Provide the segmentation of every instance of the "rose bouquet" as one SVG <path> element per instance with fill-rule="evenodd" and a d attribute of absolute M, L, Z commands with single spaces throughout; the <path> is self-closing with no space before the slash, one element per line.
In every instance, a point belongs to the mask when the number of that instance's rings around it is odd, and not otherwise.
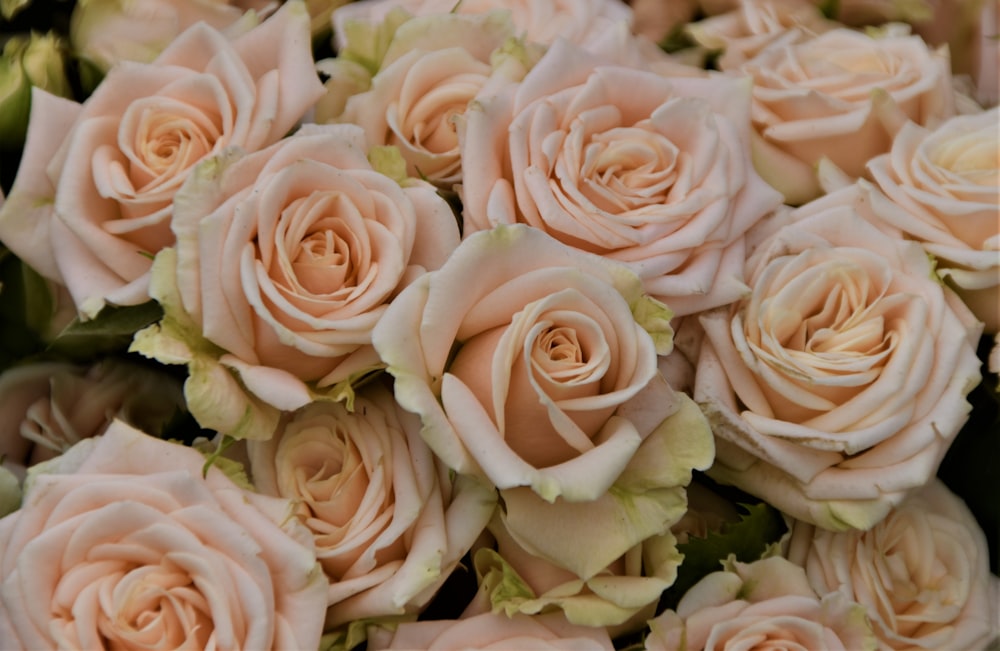
<path fill-rule="evenodd" d="M 998 13 L 995 0 L 911 2 L 524 0 L 398 0 L 247 2 L 187 0 L 0 0 L 0 87 L 0 647 L 7 649 L 765 649 L 988 649 L 1000 644 L 1000 392 L 1000 114 L 997 107 Z"/>

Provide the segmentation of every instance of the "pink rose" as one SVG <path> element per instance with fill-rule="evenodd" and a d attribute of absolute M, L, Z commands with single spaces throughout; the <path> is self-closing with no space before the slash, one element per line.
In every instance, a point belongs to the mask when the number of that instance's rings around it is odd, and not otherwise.
<path fill-rule="evenodd" d="M 82 106 L 36 90 L 25 153 L 8 201 L 0 213 L 0 236 L 10 249 L 44 275 L 67 285 L 80 312 L 92 316 L 107 302 L 130 305 L 146 301 L 151 256 L 174 241 L 171 225 L 173 196 L 198 162 L 234 145 L 250 152 L 282 139 L 323 91 L 313 67 L 307 14 L 302 4 L 294 1 L 255 28 L 231 41 L 205 24 L 196 25 L 177 38 L 153 63 L 124 65 L 114 69 Z"/>
<path fill-rule="evenodd" d="M 844 28 L 831 30 L 800 43 L 767 49 L 731 73 L 749 76 L 753 82 L 753 123 L 757 134 L 754 151 L 754 164 L 767 181 L 784 193 L 787 202 L 796 206 L 821 194 L 815 169 L 820 160 L 826 158 L 854 179 L 862 175 L 866 161 L 889 150 L 896 129 L 908 119 L 930 127 L 955 114 L 955 101 L 947 52 L 933 52 L 918 36 L 911 36 L 903 25 L 888 26 L 882 34 L 873 36 Z"/>
<path fill-rule="evenodd" d="M 262 9 L 267 2 L 245 3 L 224 0 L 207 2 L 203 0 L 132 0 L 128 2 L 117 0 L 90 0 L 75 4 L 71 17 L 70 34 L 74 53 L 105 73 L 114 65 L 122 61 L 135 61 L 145 63 L 152 61 L 181 33 L 198 22 L 203 22 L 218 30 L 225 30 L 244 17 L 246 9 L 242 4 L 256 4 Z"/>
<path fill-rule="evenodd" d="M 651 630 L 644 647 L 646 651 L 720 651 L 735 649 L 750 651 L 774 649 L 824 649 L 832 651 L 874 651 L 877 647 L 863 607 L 838 593 L 819 597 L 810 587 L 802 568 L 781 557 L 771 557 L 751 563 L 739 563 L 731 557 L 724 562 L 724 570 L 707 575 L 685 593 L 675 611 L 669 609 L 649 622 Z"/>
<path fill-rule="evenodd" d="M 656 353 L 670 346 L 669 311 L 644 299 L 637 278 L 623 267 L 566 247 L 538 230 L 508 225 L 467 238 L 439 270 L 420 278 L 395 299 L 373 333 L 375 348 L 394 376 L 396 398 L 405 409 L 419 414 L 424 422 L 424 438 L 449 467 L 463 473 L 486 475 L 500 489 L 529 486 L 549 500 L 564 494 L 575 500 L 590 500 L 606 492 L 642 442 L 672 411 L 672 390 L 657 376 Z M 629 404 L 651 404 L 649 412 L 632 411 Z M 635 321 L 642 318 L 653 335 Z M 659 408 L 651 396 L 661 396 Z"/>
<path fill-rule="evenodd" d="M 952 292 L 935 280 L 930 262 L 919 245 L 884 234 L 864 219 L 872 216 L 865 196 L 852 186 L 792 211 L 787 220 L 769 224 L 771 233 L 747 260 L 746 273 L 752 294 L 732 306 L 710 311 L 699 318 L 705 332 L 696 369 L 694 396 L 708 416 L 717 440 L 717 457 L 710 475 L 759 496 L 788 514 L 830 529 L 871 528 L 910 492 L 930 479 L 971 409 L 965 396 L 981 380 L 976 348 L 982 327 Z"/>
<path fill-rule="evenodd" d="M 755 172 L 749 158 L 749 85 L 724 77 L 668 79 L 654 73 L 610 64 L 562 41 L 554 45 L 522 81 L 476 100 L 460 124 L 459 135 L 465 162 L 461 191 L 465 232 L 487 229 L 497 224 L 524 223 L 540 229 L 565 244 L 628 264 L 642 279 L 646 292 L 669 305 L 676 315 L 686 315 L 733 301 L 745 291 L 741 274 L 745 230 L 780 204 L 782 199 Z"/>
<path fill-rule="evenodd" d="M 879 219 L 902 232 L 905 237 L 918 241 L 937 261 L 936 270 L 959 294 L 985 326 L 986 333 L 995 333 L 1000 327 L 1000 154 L 1000 108 L 980 113 L 954 117 L 932 130 L 910 123 L 905 124 L 893 142 L 891 152 L 873 159 L 868 165 L 869 174 L 889 202 L 877 192 L 870 193 L 870 200 Z"/>
<path fill-rule="evenodd" d="M 932 479 L 868 531 L 830 532 L 797 521 L 793 526 L 788 555 L 792 561 L 805 567 L 809 582 L 820 594 L 837 593 L 862 604 L 867 610 L 882 649 L 969 649 L 982 649 L 1000 633 L 1000 604 L 990 572 L 989 550 L 985 536 L 965 504 L 937 479 Z"/>
<path fill-rule="evenodd" d="M 329 580 L 327 627 L 337 627 L 353 620 L 417 612 L 428 602 L 484 529 L 495 507 L 495 494 L 489 486 L 464 477 L 453 483 L 419 436 L 420 419 L 399 409 L 390 392 L 374 384 L 358 395 L 350 412 L 342 403 L 316 402 L 286 417 L 271 440 L 248 443 L 254 485 L 260 493 L 282 497 L 297 502 L 296 516 L 312 531 L 319 560 Z"/>
<path fill-rule="evenodd" d="M 389 145 L 398 147 L 407 166 L 407 175 L 425 179 L 447 189 L 462 179 L 462 164 L 455 121 L 465 111 L 469 102 L 481 92 L 503 60 L 511 60 L 497 51 L 510 38 L 514 38 L 514 27 L 504 15 L 494 13 L 483 15 L 448 14 L 409 19 L 396 29 L 382 67 L 372 77 L 370 90 L 349 96 L 340 115 L 317 115 L 318 120 L 357 124 L 364 128 L 369 146 Z M 331 92 L 338 92 L 342 79 L 334 76 L 327 85 Z M 524 75 L 524 65 L 517 65 L 519 77 Z M 496 67 L 491 59 L 497 58 Z"/>
<path fill-rule="evenodd" d="M 153 294 L 165 307 L 166 321 L 138 334 L 132 348 L 166 363 L 187 363 L 191 372 L 186 391 L 192 413 L 202 425 L 241 438 L 270 438 L 268 418 L 245 418 L 246 400 L 253 400 L 262 410 L 293 410 L 308 404 L 315 396 L 381 365 L 371 343 L 371 331 L 397 293 L 426 270 L 437 268 L 460 241 L 452 210 L 430 184 L 414 180 L 405 187 L 371 167 L 362 130 L 351 125 L 310 126 L 266 149 L 246 155 L 233 150 L 204 163 L 178 195 L 173 226 L 177 236 L 176 251 L 163 252 L 153 272 Z M 233 372 L 249 394 L 234 386 Z"/>
<path fill-rule="evenodd" d="M 379 628 L 369 633 L 369 651 L 399 650 L 456 651 L 469 649 L 507 651 L 514 649 L 530 649 L 540 651 L 612 651 L 614 647 L 606 631 L 602 628 L 571 625 L 558 613 L 535 616 L 518 615 L 513 618 L 491 612 L 457 620 L 434 620 L 399 624 L 394 631 Z"/>
<path fill-rule="evenodd" d="M 685 30 L 700 46 L 708 50 L 723 52 L 716 62 L 720 70 L 736 69 L 768 47 L 785 47 L 804 41 L 830 29 L 837 24 L 825 20 L 818 8 L 806 0 L 744 0 L 739 6 L 731 11 L 688 24 Z"/>
<path fill-rule="evenodd" d="M 645 539 L 662 534 L 684 513 L 684 489 L 694 468 L 705 468 L 712 459 L 711 436 L 703 416 L 689 398 L 673 391 L 656 370 L 657 353 L 670 349 L 669 311 L 643 294 L 640 280 L 625 267 L 561 244 L 538 230 L 518 224 L 473 234 L 463 242 L 441 268 L 418 279 L 395 299 L 373 332 L 374 345 L 395 379 L 395 397 L 404 408 L 421 415 L 423 438 L 451 469 L 488 478 L 500 490 L 506 527 L 529 552 L 588 580 Z"/>
<path fill-rule="evenodd" d="M 215 467 L 203 475 L 204 456 L 192 449 L 151 438 L 117 421 L 101 437 L 80 443 L 29 482 L 22 507 L 0 521 L 0 640 L 17 648 L 116 649 L 120 648 L 317 649 L 322 631 L 326 584 L 315 558 L 307 532 L 290 515 L 290 503 L 241 490 Z"/>

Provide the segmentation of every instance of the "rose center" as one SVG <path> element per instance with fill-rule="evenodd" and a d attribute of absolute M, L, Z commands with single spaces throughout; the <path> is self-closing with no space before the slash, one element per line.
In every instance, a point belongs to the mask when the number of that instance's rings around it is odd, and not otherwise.
<path fill-rule="evenodd" d="M 970 183 L 990 188 L 1000 187 L 1000 128 L 992 128 L 934 142 L 928 149 L 928 158 L 937 166 L 953 173 Z"/>
<path fill-rule="evenodd" d="M 318 192 L 295 200 L 286 207 L 282 214 L 284 241 L 281 251 L 288 251 L 288 272 L 279 283 L 290 291 L 301 290 L 314 296 L 322 296 L 334 301 L 345 300 L 364 284 L 371 270 L 361 254 L 366 247 L 350 224 L 337 216 L 342 198 L 336 193 Z"/>
<path fill-rule="evenodd" d="M 211 116 L 199 108 L 182 102 L 165 98 L 156 98 L 156 101 L 138 102 L 129 110 L 136 114 L 124 116 L 120 138 L 122 150 L 131 161 L 130 174 L 132 186 L 140 193 L 151 191 L 165 183 L 179 179 L 183 173 L 212 152 L 222 133 L 221 124 L 217 116 Z"/>
<path fill-rule="evenodd" d="M 443 80 L 435 87 L 425 90 L 409 104 L 403 102 L 389 109 L 403 118 L 401 124 L 390 141 L 393 145 L 405 140 L 431 153 L 442 154 L 454 151 L 458 145 L 455 121 L 455 117 L 464 114 L 469 101 L 473 99 L 482 87 L 486 79 L 486 75 L 479 73 L 467 72 L 454 75 Z"/>
<path fill-rule="evenodd" d="M 680 154 L 676 146 L 668 139 L 639 123 L 632 127 L 615 128 L 592 135 L 582 151 L 582 157 L 576 161 L 576 146 L 567 147 L 561 157 L 565 156 L 565 170 L 574 164 L 579 170 L 579 191 L 600 210 L 617 214 L 666 203 L 670 188 L 676 183 Z M 571 133 L 568 140 L 579 138 L 579 134 Z M 561 166 L 557 163 L 557 175 Z"/>
<path fill-rule="evenodd" d="M 207 648 L 214 629 L 211 616 L 211 608 L 201 591 L 193 584 L 191 576 L 167 558 L 159 565 L 140 566 L 108 574 L 99 581 L 102 585 L 99 592 L 107 597 L 101 600 L 102 615 L 98 620 L 98 629 L 113 647 L 132 648 Z"/>

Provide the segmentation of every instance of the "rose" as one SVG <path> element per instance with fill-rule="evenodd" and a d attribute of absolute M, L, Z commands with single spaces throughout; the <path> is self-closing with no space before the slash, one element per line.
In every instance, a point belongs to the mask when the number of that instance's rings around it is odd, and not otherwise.
<path fill-rule="evenodd" d="M 501 504 L 488 528 L 496 540 L 496 551 L 485 549 L 475 552 L 474 561 L 481 586 L 477 597 L 488 600 L 492 609 L 532 614 L 558 607 L 572 623 L 611 627 L 612 636 L 632 631 L 654 613 L 660 594 L 674 582 L 682 556 L 678 553 L 672 529 L 686 516 L 687 496 L 685 488 L 691 480 L 691 468 L 703 469 L 711 463 L 712 449 L 705 445 L 710 435 L 700 411 L 690 399 L 678 393 L 679 407 L 641 445 L 618 479 L 604 494 L 592 500 L 575 502 L 559 499 L 550 504 L 527 488 L 514 488 L 500 491 Z M 636 410 L 661 408 L 658 397 L 653 404 L 635 404 Z M 622 531 L 622 521 L 636 529 L 628 534 Z"/>
<path fill-rule="evenodd" d="M 0 375 L 0 413 L 5 414 L 0 426 L 0 456 L 8 463 L 28 466 L 60 454 L 82 439 L 101 434 L 116 418 L 149 433 L 158 434 L 162 428 L 184 405 L 179 383 L 171 376 L 130 361 L 109 358 L 87 367 L 63 362 L 43 362 L 9 368 Z"/>
<path fill-rule="evenodd" d="M 17 648 L 122 648 L 317 649 L 325 606 L 325 582 L 306 534 L 297 521 L 287 519 L 290 503 L 241 490 L 215 467 L 203 473 L 204 457 L 193 449 L 155 439 L 116 421 L 103 436 L 81 442 L 28 482 L 23 507 L 0 521 L 0 639 Z"/>
<path fill-rule="evenodd" d="M 809 585 L 802 568 L 776 556 L 750 563 L 736 562 L 732 556 L 724 564 L 724 570 L 707 575 L 685 593 L 675 611 L 668 610 L 649 622 L 651 630 L 645 641 L 646 651 L 662 651 L 744 649 L 839 649 L 845 651 L 875 650 L 876 643 L 862 606 L 837 593 L 818 598 Z"/>
<path fill-rule="evenodd" d="M 101 73 L 105 73 L 115 64 L 122 61 L 152 62 L 180 33 L 198 22 L 204 22 L 217 30 L 224 30 L 244 17 L 245 8 L 227 0 L 207 2 L 200 0 L 83 0 L 74 5 L 70 20 L 70 36 L 74 52 Z M 266 3 L 256 3 L 260 9 Z"/>
<path fill-rule="evenodd" d="M 997 218 L 1000 200 L 1000 108 L 952 118 L 932 131 L 911 123 L 904 125 L 893 142 L 891 152 L 869 162 L 868 171 L 878 187 L 892 202 L 886 202 L 880 193 L 870 192 L 870 199 L 879 218 L 921 244 L 937 261 L 937 272 L 953 286 L 985 326 L 986 332 L 993 333 L 1000 329 L 1000 223 Z"/>
<path fill-rule="evenodd" d="M 409 19 L 396 29 L 380 68 L 371 80 L 371 89 L 348 97 L 340 115 L 326 115 L 317 110 L 317 120 L 321 122 L 333 121 L 357 124 L 364 128 L 369 146 L 391 145 L 399 148 L 406 163 L 408 175 L 426 179 L 448 189 L 461 179 L 461 163 L 455 120 L 494 74 L 493 56 L 498 57 L 498 63 L 511 60 L 497 51 L 515 32 L 505 12 L 493 12 L 480 15 L 448 14 Z M 340 94 L 344 76 L 339 74 L 327 82 L 328 94 Z M 524 65 L 517 65 L 517 77 L 524 76 Z M 340 55 L 350 57 L 350 42 L 347 52 Z"/>
<path fill-rule="evenodd" d="M 441 268 L 422 277 L 396 297 L 373 332 L 373 344 L 395 378 L 395 397 L 404 408 L 422 416 L 422 436 L 447 465 L 460 473 L 484 475 L 501 490 L 507 528 L 533 553 L 588 580 L 642 540 L 663 533 L 683 512 L 683 487 L 690 479 L 691 468 L 708 466 L 712 453 L 707 425 L 688 398 L 673 392 L 656 370 L 656 352 L 666 352 L 670 345 L 669 311 L 642 294 L 640 280 L 623 266 L 560 244 L 537 229 L 514 224 L 475 234 L 464 241 Z M 592 546 L 576 544 L 570 529 L 595 540 Z"/>
<path fill-rule="evenodd" d="M 198 162 L 234 145 L 252 152 L 285 136 L 322 92 L 322 86 L 313 68 L 307 15 L 301 3 L 291 2 L 256 28 L 231 41 L 202 23 L 185 31 L 152 64 L 120 66 L 111 72 L 82 106 L 35 90 L 27 146 L 10 195 L 0 215 L 0 237 L 11 250 L 44 275 L 66 285 L 83 315 L 94 315 L 104 303 L 133 304 L 146 301 L 151 256 L 174 241 L 170 228 L 173 196 Z"/>
<path fill-rule="evenodd" d="M 670 401 L 670 388 L 656 382 L 655 352 L 669 346 L 668 311 L 644 300 L 636 278 L 624 268 L 566 247 L 535 229 L 509 225 L 469 237 L 438 271 L 420 278 L 397 297 L 375 329 L 372 342 L 395 379 L 395 395 L 402 406 L 424 419 L 424 438 L 449 467 L 463 473 L 484 474 L 501 489 L 527 485 L 551 501 L 561 494 L 576 499 L 593 499 L 605 492 L 650 430 L 670 413 L 667 404 L 633 422 L 625 408 L 647 388 Z M 656 339 L 635 322 L 644 316 Z"/>
<path fill-rule="evenodd" d="M 352 620 L 417 612 L 426 604 L 482 532 L 495 506 L 495 493 L 488 486 L 463 478 L 453 484 L 419 436 L 420 420 L 398 408 L 390 392 L 374 384 L 358 395 L 350 412 L 342 403 L 316 402 L 288 416 L 270 440 L 248 443 L 254 485 L 260 493 L 288 498 L 298 503 L 297 516 L 312 532 L 319 560 L 329 580 L 327 627 L 337 627 Z"/>
<path fill-rule="evenodd" d="M 908 35 L 906 26 L 888 26 L 880 36 L 871 36 L 844 28 L 831 30 L 798 44 L 767 49 L 731 73 L 753 78 L 753 121 L 756 131 L 754 163 L 766 180 L 784 193 L 787 203 L 799 205 L 821 194 L 814 167 L 825 157 L 854 179 L 862 175 L 866 161 L 889 150 L 897 126 L 907 119 L 929 127 L 955 114 L 954 101 L 947 51 L 932 52 L 918 36 Z"/>
<path fill-rule="evenodd" d="M 494 224 L 521 222 L 543 230 L 565 244 L 627 263 L 643 280 L 645 290 L 681 316 L 733 301 L 745 291 L 739 271 L 744 255 L 744 233 L 755 222 L 779 205 L 782 199 L 755 174 L 749 159 L 749 88 L 729 78 L 664 78 L 654 73 L 602 63 L 601 59 L 562 42 L 553 45 L 520 84 L 504 87 L 490 97 L 477 98 L 458 125 L 464 162 L 462 192 L 465 232 L 489 228 Z"/>
<path fill-rule="evenodd" d="M 771 47 L 784 47 L 801 42 L 832 28 L 835 24 L 824 19 L 822 13 L 812 4 L 803 0 L 749 0 L 740 3 L 739 7 L 731 11 L 688 24 L 684 31 L 699 45 L 709 50 L 722 50 L 717 62 L 720 70 L 736 69 L 765 49 Z"/>
<path fill-rule="evenodd" d="M 868 531 L 829 532 L 798 521 L 792 527 L 788 557 L 805 568 L 811 586 L 821 593 L 840 593 L 866 607 L 882 649 L 981 649 L 1000 632 L 1000 605 L 991 585 L 989 551 L 985 537 L 967 506 L 937 479 L 932 479 Z"/>
<path fill-rule="evenodd" d="M 753 292 L 732 307 L 716 309 L 700 317 L 705 333 L 696 370 L 694 397 L 707 413 L 717 438 L 717 458 L 709 475 L 759 496 L 786 513 L 829 529 L 870 528 L 911 490 L 924 484 L 934 472 L 971 409 L 965 397 L 980 378 L 976 347 L 982 327 L 951 291 L 934 280 L 930 262 L 920 246 L 882 233 L 863 218 L 872 216 L 864 195 L 854 185 L 792 211 L 786 220 L 771 224 L 770 234 L 747 261 L 746 275 Z"/>
<path fill-rule="evenodd" d="M 395 649 L 422 649 L 426 651 L 456 651 L 468 649 L 495 650 L 500 651 L 515 648 L 542 651 L 611 651 L 614 647 L 605 629 L 568 624 L 559 612 L 531 617 L 520 615 L 511 617 L 490 613 L 484 614 L 456 620 L 435 620 L 400 623 L 394 631 L 382 628 L 370 630 L 368 648 L 372 651 Z"/>
<path fill-rule="evenodd" d="M 165 306 L 166 322 L 138 333 L 132 348 L 166 363 L 187 363 L 191 372 L 186 391 L 189 407 L 201 425 L 241 438 L 269 438 L 277 415 L 275 410 L 295 410 L 313 400 L 315 391 L 330 392 L 381 364 L 371 345 L 371 330 L 395 295 L 415 277 L 440 265 L 459 241 L 453 212 L 428 183 L 413 181 L 405 187 L 371 167 L 360 127 L 345 125 L 313 126 L 264 150 L 246 155 L 234 151 L 206 162 L 178 194 L 173 225 L 178 243 L 154 269 L 152 294 Z M 272 415 L 245 416 L 248 399 Z M 234 385 L 234 370 L 250 395 Z"/>
<path fill-rule="evenodd" d="M 526 40 L 546 44 L 562 39 L 583 45 L 606 36 L 609 30 L 620 24 L 630 25 L 632 21 L 631 11 L 627 5 L 617 0 L 465 0 L 457 3 L 450 0 L 366 0 L 348 4 L 335 10 L 333 16 L 335 47 L 339 50 L 343 44 L 342 37 L 352 29 L 351 23 L 380 23 L 394 7 L 401 7 L 412 15 L 446 14 L 453 11 L 462 14 L 484 14 L 494 10 L 507 10 L 517 30 Z"/>

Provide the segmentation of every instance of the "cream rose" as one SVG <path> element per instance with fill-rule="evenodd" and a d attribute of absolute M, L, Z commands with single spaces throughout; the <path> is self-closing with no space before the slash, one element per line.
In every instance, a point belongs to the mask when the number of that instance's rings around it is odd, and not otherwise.
<path fill-rule="evenodd" d="M 496 539 L 496 550 L 479 550 L 473 558 L 481 585 L 477 598 L 488 598 L 493 609 L 531 614 L 559 608 L 572 623 L 608 627 L 616 634 L 633 631 L 654 613 L 660 594 L 674 582 L 682 558 L 672 531 L 689 512 L 686 487 L 691 481 L 691 468 L 704 469 L 713 460 L 709 432 L 699 409 L 688 397 L 678 394 L 679 406 L 639 448 L 629 464 L 605 494 L 586 502 L 556 501 L 550 504 L 527 488 L 500 490 L 501 504 L 488 528 Z M 655 409 L 661 405 L 648 404 L 635 409 Z"/>
<path fill-rule="evenodd" d="M 874 651 L 877 645 L 863 607 L 838 593 L 819 598 L 809 585 L 802 568 L 780 557 L 771 557 L 751 563 L 738 563 L 731 558 L 724 562 L 724 570 L 707 575 L 684 594 L 676 610 L 668 610 L 649 622 L 650 633 L 645 640 L 645 651 L 718 651 L 737 649 L 749 651 L 775 649 L 821 649 L 845 651 Z"/>
<path fill-rule="evenodd" d="M 489 613 L 456 620 L 436 620 L 402 623 L 393 631 L 384 628 L 370 629 L 368 648 L 372 651 L 421 649 L 425 651 L 459 651 L 469 649 L 507 651 L 514 649 L 530 649 L 540 651 L 612 651 L 614 647 L 605 629 L 568 624 L 559 612 L 530 617 L 521 615 L 511 617 Z"/>
<path fill-rule="evenodd" d="M 868 171 L 877 186 L 892 201 L 887 203 L 880 193 L 871 193 L 870 198 L 877 216 L 923 246 L 937 260 L 936 271 L 954 288 L 985 326 L 986 333 L 995 333 L 1000 327 L 1000 170 L 1000 108 L 979 113 L 951 118 L 932 131 L 911 123 L 905 124 L 893 142 L 891 152 L 869 162 Z"/>
<path fill-rule="evenodd" d="M 526 223 L 571 246 L 626 263 L 642 278 L 646 292 L 667 303 L 676 315 L 686 315 L 733 301 L 745 291 L 740 271 L 746 229 L 780 204 L 782 199 L 755 173 L 749 159 L 749 85 L 726 78 L 670 78 L 622 66 L 604 65 L 601 59 L 561 41 L 551 48 L 521 82 L 476 100 L 460 124 L 459 136 L 465 161 L 461 191 L 465 232 L 487 229 L 496 224 Z"/>
<path fill-rule="evenodd" d="M 508 11 L 517 32 L 529 41 L 550 44 L 559 39 L 565 39 L 583 45 L 602 38 L 615 26 L 632 24 L 631 8 L 619 0 L 462 0 L 458 2 L 451 0 L 364 0 L 359 2 L 352 2 L 334 11 L 333 16 L 335 44 L 338 48 L 343 45 L 342 36 L 352 28 L 350 23 L 380 23 L 393 7 L 401 7 L 413 15 L 446 14 L 452 12 L 463 14 L 483 14 L 496 10 Z"/>
<path fill-rule="evenodd" d="M 649 433 L 671 413 L 672 390 L 657 380 L 656 353 L 670 347 L 669 311 L 643 297 L 637 278 L 625 268 L 568 248 L 539 231 L 521 226 L 507 226 L 476 234 L 462 243 L 440 270 L 419 279 L 395 299 L 373 333 L 374 346 L 395 378 L 395 395 L 403 407 L 422 416 L 425 439 L 448 466 L 462 473 L 483 474 L 501 489 L 529 486 L 548 500 L 564 495 L 574 500 L 591 500 L 605 492 Z M 627 406 L 637 399 L 654 404 L 649 412 L 633 413 Z M 660 407 L 643 392 L 647 390 L 664 398 Z M 653 336 L 635 321 L 643 317 Z"/>
<path fill-rule="evenodd" d="M 738 7 L 728 12 L 690 23 L 685 26 L 685 31 L 698 45 L 711 51 L 722 51 L 716 62 L 721 71 L 736 69 L 765 49 L 771 47 L 781 48 L 807 40 L 834 27 L 836 24 L 826 20 L 816 6 L 806 0 L 744 0 Z"/>
<path fill-rule="evenodd" d="M 514 28 L 504 12 L 479 15 L 449 14 L 414 18 L 403 23 L 395 32 L 382 67 L 371 80 L 370 90 L 353 95 L 346 101 L 342 114 L 333 116 L 316 115 L 318 120 L 358 124 L 364 129 L 369 146 L 390 145 L 400 148 L 409 176 L 423 178 L 447 189 L 462 179 L 462 167 L 455 121 L 489 81 L 494 73 L 491 57 L 514 34 Z M 327 85 L 335 93 L 342 82 L 340 76 L 331 78 Z"/>
<path fill-rule="evenodd" d="M 870 528 L 910 491 L 930 479 L 971 409 L 965 396 L 981 380 L 976 348 L 982 327 L 953 293 L 935 280 L 930 262 L 919 245 L 886 235 L 863 218 L 871 215 L 864 195 L 852 186 L 790 212 L 788 221 L 771 224 L 773 234 L 762 242 L 748 260 L 746 273 L 752 294 L 732 306 L 711 311 L 700 318 L 705 333 L 696 370 L 694 396 L 710 418 L 717 440 L 717 458 L 709 473 L 716 479 L 741 487 L 795 517 L 831 529 Z"/>
<path fill-rule="evenodd" d="M 107 303 L 130 304 L 146 302 L 151 255 L 174 242 L 171 226 L 173 196 L 197 163 L 233 145 L 252 152 L 285 137 L 323 90 L 313 67 L 307 14 L 301 2 L 290 2 L 260 25 L 231 41 L 202 22 L 183 33 L 151 64 L 122 65 L 111 72 L 82 106 L 36 90 L 25 153 L 10 196 L 0 214 L 0 237 L 10 249 L 44 275 L 67 285 L 80 312 L 91 316 Z"/>
<path fill-rule="evenodd" d="M 867 610 L 882 650 L 954 649 L 979 650 L 1000 633 L 1000 604 L 991 582 L 989 551 L 984 534 L 965 504 L 936 479 L 932 479 L 869 531 L 829 532 L 798 521 L 792 528 L 788 557 L 805 568 L 810 584 L 820 593 L 838 593 L 861 603 Z"/>
<path fill-rule="evenodd" d="M 6 462 L 27 466 L 57 456 L 79 441 L 102 433 L 116 418 L 155 436 L 184 405 L 180 382 L 171 376 L 146 366 L 122 359 L 109 358 L 87 367 L 63 362 L 45 362 L 13 367 L 0 374 L 0 412 L 5 416 L 0 423 L 0 456 Z"/>
<path fill-rule="evenodd" d="M 476 551 L 473 559 L 480 586 L 475 599 L 466 612 L 480 610 L 528 615 L 559 610 L 574 624 L 605 628 L 614 636 L 637 632 L 654 615 L 660 595 L 673 583 L 683 556 L 677 551 L 675 538 L 668 533 L 652 536 L 628 549 L 593 576 L 583 578 L 562 563 L 544 558 L 529 541 L 530 551 L 517 540 L 521 536 L 507 528 L 502 508 L 489 527 L 496 541 L 496 549 L 487 548 Z M 583 504 L 579 510 L 562 513 L 558 502 L 547 514 L 555 521 L 543 535 L 565 537 L 568 544 L 600 548 L 606 544 L 601 540 L 613 526 L 602 511 L 604 505 Z M 535 518 L 535 524 L 545 528 L 547 520 Z M 679 512 L 683 512 L 683 497 L 679 496 Z"/>
<path fill-rule="evenodd" d="M 151 62 L 176 38 L 186 29 L 199 22 L 204 22 L 217 30 L 224 30 L 243 18 L 246 10 L 245 4 L 255 4 L 262 9 L 267 2 L 245 3 L 220 0 L 83 0 L 75 4 L 71 17 L 70 30 L 71 43 L 75 54 L 105 73 L 115 64 L 124 61 Z"/>
<path fill-rule="evenodd" d="M 192 412 L 202 425 L 242 438 L 269 438 L 266 421 L 245 418 L 245 400 L 263 403 L 262 409 L 294 410 L 312 401 L 315 389 L 322 392 L 381 365 L 371 343 L 371 331 L 395 295 L 418 275 L 439 266 L 460 241 L 454 215 L 430 184 L 414 181 L 405 188 L 370 165 L 362 130 L 351 125 L 311 126 L 267 149 L 246 155 L 232 151 L 204 163 L 178 195 L 173 225 L 178 243 L 155 269 L 153 295 L 166 307 L 166 322 L 138 333 L 132 348 L 166 363 L 187 363 L 192 373 L 185 391 Z M 235 373 L 252 396 L 225 388 L 227 369 Z M 175 347 L 186 340 L 186 350 L 179 355 Z M 219 402 L 236 400 L 224 409 Z"/>
<path fill-rule="evenodd" d="M 897 127 L 907 119 L 931 127 L 956 113 L 947 51 L 933 52 L 919 37 L 909 35 L 906 26 L 891 25 L 876 37 L 844 28 L 834 29 L 800 43 L 767 49 L 731 73 L 749 76 L 753 82 L 753 122 L 757 135 L 754 148 L 754 165 L 769 183 L 783 192 L 787 202 L 797 206 L 821 194 L 815 168 L 821 159 L 828 159 L 853 179 L 862 175 L 866 161 L 889 150 Z"/>
<path fill-rule="evenodd" d="M 427 603 L 483 531 L 494 509 L 496 497 L 490 486 L 465 477 L 453 483 L 419 436 L 420 419 L 399 409 L 389 391 L 377 384 L 368 386 L 358 395 L 350 412 L 342 403 L 316 402 L 288 416 L 270 440 L 248 443 L 253 482 L 258 492 L 290 499 L 298 503 L 297 516 L 312 531 L 318 557 L 329 581 L 326 627 L 336 627 L 354 620 L 417 612 Z"/>
<path fill-rule="evenodd" d="M 525 549 L 588 580 L 641 541 L 664 532 L 684 513 L 683 486 L 690 481 L 691 468 L 703 468 L 711 462 L 712 448 L 707 423 L 687 397 L 674 392 L 656 370 L 656 356 L 670 346 L 669 311 L 642 294 L 640 280 L 625 267 L 565 246 L 536 229 L 514 224 L 469 236 L 440 270 L 426 275 L 399 294 L 375 329 L 373 343 L 395 378 L 395 395 L 401 406 L 422 416 L 422 436 L 449 467 L 463 473 L 485 476 L 500 489 L 505 525 Z"/>
<path fill-rule="evenodd" d="M 0 520 L 0 640 L 17 648 L 119 649 L 123 648 L 316 649 L 320 641 L 327 584 L 317 563 L 306 530 L 289 516 L 290 502 L 243 491 L 214 467 L 203 475 L 204 457 L 193 449 L 151 438 L 117 421 L 101 437 L 81 442 L 30 481 L 21 509 Z"/>

